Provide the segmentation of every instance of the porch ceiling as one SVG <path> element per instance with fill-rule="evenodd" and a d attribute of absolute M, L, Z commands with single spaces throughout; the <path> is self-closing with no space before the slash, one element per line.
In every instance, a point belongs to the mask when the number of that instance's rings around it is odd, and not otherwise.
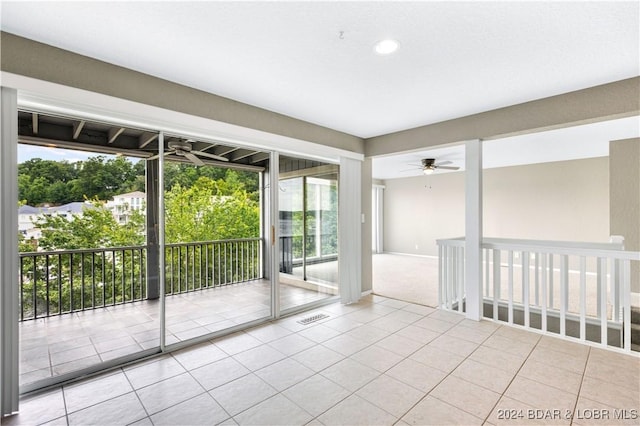
<path fill-rule="evenodd" d="M 18 116 L 19 143 L 48 147 L 72 149 L 99 153 L 118 154 L 141 158 L 148 158 L 158 153 L 159 145 L 159 132 L 122 126 L 112 123 L 104 123 L 76 118 L 56 116 L 29 111 L 19 111 Z M 200 151 L 222 157 L 228 161 L 198 157 L 206 164 L 230 167 L 250 167 L 265 168 L 270 154 L 250 148 L 244 148 L 224 142 L 212 140 L 196 140 L 178 135 L 165 134 L 164 143 L 164 152 L 169 152 L 169 141 L 190 139 L 193 151 Z M 170 154 L 171 161 L 190 162 L 185 158 Z"/>

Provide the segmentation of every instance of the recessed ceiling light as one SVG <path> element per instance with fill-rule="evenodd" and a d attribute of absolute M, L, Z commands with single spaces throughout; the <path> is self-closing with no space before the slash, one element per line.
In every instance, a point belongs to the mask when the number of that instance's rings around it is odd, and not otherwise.
<path fill-rule="evenodd" d="M 394 52 L 398 49 L 399 45 L 398 41 L 391 39 L 386 39 L 380 41 L 376 43 L 375 48 L 375 52 L 380 55 L 386 55 L 390 54 Z"/>

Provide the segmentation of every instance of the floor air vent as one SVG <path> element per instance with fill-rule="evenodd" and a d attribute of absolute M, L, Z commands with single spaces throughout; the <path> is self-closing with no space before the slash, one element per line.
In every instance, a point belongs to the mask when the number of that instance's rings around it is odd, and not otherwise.
<path fill-rule="evenodd" d="M 327 318 L 329 318 L 329 315 L 323 314 L 317 314 L 298 320 L 297 322 L 303 325 L 305 325 Z"/>

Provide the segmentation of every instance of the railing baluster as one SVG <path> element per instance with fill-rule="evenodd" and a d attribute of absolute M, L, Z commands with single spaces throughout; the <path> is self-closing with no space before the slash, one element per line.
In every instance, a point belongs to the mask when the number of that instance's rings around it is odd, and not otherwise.
<path fill-rule="evenodd" d="M 23 303 L 20 303 L 20 317 L 21 321 L 24 321 L 24 308 L 25 310 L 24 301 L 25 300 L 24 293 L 24 281 L 25 277 L 24 268 L 24 263 L 26 258 L 22 257 L 21 256 L 19 265 L 20 273 L 19 292 L 20 290 L 20 301 Z"/>
<path fill-rule="evenodd" d="M 524 326 L 529 329 L 530 325 L 530 316 L 529 293 L 529 284 L 530 276 L 529 266 L 530 254 L 527 250 L 523 252 L 522 263 L 523 264 L 522 271 L 523 278 L 522 283 L 522 289 L 523 295 L 522 299 L 524 308 Z"/>
<path fill-rule="evenodd" d="M 552 308 L 554 307 L 554 255 L 550 253 L 549 262 L 549 307 Z"/>
<path fill-rule="evenodd" d="M 57 266 L 58 288 L 58 314 L 62 314 L 62 267 L 61 254 L 58 254 L 57 259 Z"/>
<path fill-rule="evenodd" d="M 96 309 L 95 296 L 96 280 L 95 273 L 95 252 L 91 252 L 92 260 L 91 272 L 92 278 L 92 291 L 91 289 L 92 303 L 91 305 L 92 309 Z"/>
<path fill-rule="evenodd" d="M 135 301 L 135 263 L 134 252 L 133 250 L 129 250 L 130 263 L 131 267 L 130 266 L 131 296 L 131 301 Z"/>
<path fill-rule="evenodd" d="M 49 260 L 49 255 L 45 255 L 45 275 L 46 297 L 46 316 L 49 317 L 50 315 L 50 299 L 49 278 L 49 271 L 50 267 Z"/>
<path fill-rule="evenodd" d="M 499 313 L 498 302 L 500 297 L 501 275 L 501 251 L 493 249 L 493 319 L 498 321 L 499 317 Z"/>
<path fill-rule="evenodd" d="M 606 276 L 607 271 L 606 262 L 606 258 L 598 258 L 598 262 L 600 263 L 601 267 L 601 274 L 599 278 L 600 285 L 599 287 L 601 315 L 600 317 L 601 321 L 601 345 L 605 347 L 608 345 L 607 334 L 608 330 L 607 311 L 607 298 L 606 291 L 607 293 Z"/>
<path fill-rule="evenodd" d="M 610 260 L 611 268 L 610 279 L 609 281 L 611 297 L 612 309 L 612 321 L 618 322 L 620 318 L 620 313 L 619 288 L 619 274 L 618 263 L 616 259 L 612 258 Z"/>
<path fill-rule="evenodd" d="M 121 293 L 122 297 L 121 303 L 125 303 L 126 301 L 126 283 L 125 279 L 126 275 L 125 266 L 125 251 L 120 249 L 122 262 L 121 273 L 121 278 L 122 289 Z"/>
<path fill-rule="evenodd" d="M 547 263 L 547 255 L 543 253 L 541 260 L 541 297 L 542 301 L 541 312 L 541 328 L 543 332 L 547 332 L 548 327 L 547 322 L 547 269 L 546 271 Z"/>
<path fill-rule="evenodd" d="M 116 259 L 116 254 L 115 250 L 111 250 L 112 260 L 112 266 L 111 270 L 112 274 L 112 299 L 111 304 L 114 305 L 116 304 Z"/>
<path fill-rule="evenodd" d="M 70 293 L 70 307 L 69 311 L 70 313 L 74 311 L 73 294 L 73 282 L 74 278 L 73 267 L 73 253 L 70 253 L 69 258 L 69 264 L 70 262 L 69 270 L 70 290 L 69 295 Z"/>
<path fill-rule="evenodd" d="M 622 304 L 623 314 L 624 312 L 623 327 L 624 333 L 623 340 L 624 350 L 629 353 L 631 352 L 631 306 L 630 271 L 630 260 L 623 260 L 620 273 L 622 286 L 621 287 L 623 298 Z"/>
<path fill-rule="evenodd" d="M 561 263 L 560 302 L 560 335 L 564 337 L 566 334 L 566 315 L 568 303 L 568 256 L 564 255 L 561 258 Z"/>
<path fill-rule="evenodd" d="M 508 255 L 508 323 L 513 325 L 513 319 L 514 315 L 513 311 L 514 281 L 514 270 L 513 266 L 514 258 L 514 254 L 513 250 L 509 250 Z"/>
<path fill-rule="evenodd" d="M 580 340 L 585 341 L 586 339 L 586 274 L 586 260 L 585 256 L 581 256 L 580 259 Z"/>
<path fill-rule="evenodd" d="M 106 270 L 105 263 L 106 257 L 106 251 L 102 250 L 102 261 L 101 270 L 102 274 L 101 278 L 102 282 L 102 306 L 105 307 L 106 305 Z"/>
<path fill-rule="evenodd" d="M 85 253 L 81 251 L 80 257 L 80 261 L 81 287 L 80 296 L 81 300 L 80 309 L 81 311 L 85 309 L 85 297 L 84 293 L 85 287 L 85 272 L 84 268 L 85 258 Z"/>
<path fill-rule="evenodd" d="M 539 297 L 539 289 L 540 285 L 539 272 L 539 266 L 540 268 L 539 261 L 539 253 L 537 252 L 535 253 L 534 254 L 534 277 L 535 281 L 534 290 L 534 296 L 535 304 L 536 306 L 540 306 Z"/>

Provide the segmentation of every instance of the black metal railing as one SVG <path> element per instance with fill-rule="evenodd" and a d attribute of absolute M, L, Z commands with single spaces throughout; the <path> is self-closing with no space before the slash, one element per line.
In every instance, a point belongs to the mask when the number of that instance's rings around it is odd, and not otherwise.
<path fill-rule="evenodd" d="M 20 321 L 24 321 L 145 300 L 148 294 L 158 293 L 148 289 L 147 270 L 147 246 L 121 247 L 20 253 L 19 287 Z M 260 263 L 261 238 L 190 243 L 171 244 L 165 246 L 165 295 L 189 292 L 263 278 Z"/>

